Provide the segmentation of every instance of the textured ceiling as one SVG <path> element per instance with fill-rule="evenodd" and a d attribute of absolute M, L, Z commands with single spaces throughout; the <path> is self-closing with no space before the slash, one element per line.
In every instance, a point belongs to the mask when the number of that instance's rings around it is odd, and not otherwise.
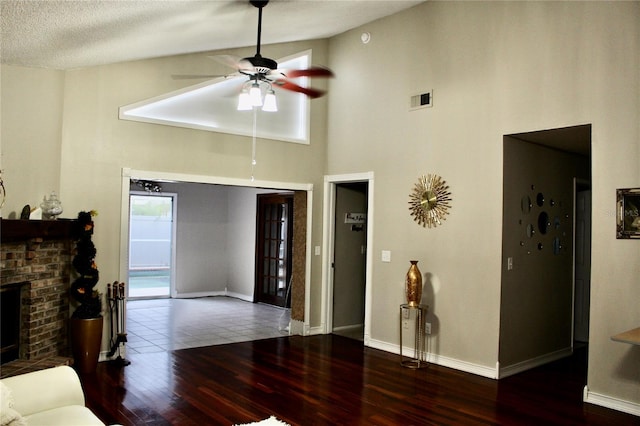
<path fill-rule="evenodd" d="M 254 46 L 256 42 L 258 10 L 246 1 L 137 0 L 0 0 L 1 44 L 0 54 L 2 63 L 42 68 L 71 69 L 134 60 L 239 47 Z M 272 0 L 263 10 L 262 44 L 327 38 L 415 5 L 425 0 L 404 1 L 400 0 Z"/>

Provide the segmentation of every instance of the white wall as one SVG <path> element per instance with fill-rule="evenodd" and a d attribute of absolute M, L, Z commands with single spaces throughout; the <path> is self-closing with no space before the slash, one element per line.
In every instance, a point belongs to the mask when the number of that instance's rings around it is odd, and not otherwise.
<path fill-rule="evenodd" d="M 640 243 L 615 240 L 615 188 L 640 186 L 640 2 L 427 2 L 411 9 L 330 39 L 330 65 L 338 77 L 330 83 L 328 175 L 374 170 L 376 181 L 373 257 L 372 340 L 383 343 L 397 341 L 397 307 L 403 300 L 403 280 L 410 259 L 419 259 L 422 272 L 430 275 L 432 319 L 438 326 L 428 345 L 440 361 L 461 360 L 467 369 L 494 369 L 498 358 L 501 265 L 502 165 L 502 136 L 508 134 L 592 123 L 593 203 L 592 295 L 588 385 L 591 398 L 604 394 L 637 408 L 640 403 L 640 353 L 630 346 L 610 341 L 611 335 L 640 325 L 640 262 Z M 420 174 L 439 173 L 450 186 L 453 199 L 451 213 L 441 227 L 425 230 L 410 219 L 407 201 L 412 188 Z M 433 89 L 433 108 L 408 112 L 409 96 Z M 382 263 L 379 255 L 382 249 L 392 251 L 392 263 Z M 370 44 L 361 44 L 360 33 L 371 32 Z"/>

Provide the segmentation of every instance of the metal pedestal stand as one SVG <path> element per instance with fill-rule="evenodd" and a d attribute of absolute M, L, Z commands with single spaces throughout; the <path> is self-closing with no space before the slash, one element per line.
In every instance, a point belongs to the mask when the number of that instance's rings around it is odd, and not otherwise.
<path fill-rule="evenodd" d="M 415 369 L 426 367 L 427 363 L 425 360 L 426 351 L 425 350 L 425 331 L 424 326 L 426 314 L 428 309 L 428 305 L 416 305 L 402 304 L 400 307 L 400 361 L 402 366 Z M 415 311 L 415 319 L 414 352 L 413 357 L 403 355 L 403 324 L 405 321 L 409 321 L 412 316 L 413 311 Z M 405 311 L 408 311 L 408 315 L 405 317 Z"/>

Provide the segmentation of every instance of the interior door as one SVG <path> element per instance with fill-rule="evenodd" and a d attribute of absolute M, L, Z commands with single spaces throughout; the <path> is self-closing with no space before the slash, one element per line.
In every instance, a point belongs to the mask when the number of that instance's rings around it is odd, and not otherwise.
<path fill-rule="evenodd" d="M 257 196 L 258 202 L 257 228 L 255 301 L 283 307 L 288 306 L 289 293 L 292 265 L 293 209 L 293 194 L 261 194 Z"/>

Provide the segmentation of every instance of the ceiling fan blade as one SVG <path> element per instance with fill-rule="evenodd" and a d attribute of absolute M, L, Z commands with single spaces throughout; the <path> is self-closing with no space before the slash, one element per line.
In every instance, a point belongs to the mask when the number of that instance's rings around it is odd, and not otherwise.
<path fill-rule="evenodd" d="M 282 89 L 304 94 L 305 95 L 313 99 L 323 96 L 327 92 L 312 88 L 306 88 L 298 85 L 287 80 L 279 80 L 275 82 L 275 86 Z"/>
<path fill-rule="evenodd" d="M 305 69 L 298 69 L 288 70 L 286 69 L 281 71 L 287 78 L 310 77 L 325 77 L 327 78 L 331 77 L 335 77 L 333 73 L 330 69 L 322 67 L 313 67 Z"/>
<path fill-rule="evenodd" d="M 219 63 L 223 65 L 225 65 L 234 69 L 238 69 L 238 64 L 240 63 L 241 59 L 242 58 L 232 55 L 214 55 L 212 56 L 208 56 L 208 58 L 212 59 Z"/>
<path fill-rule="evenodd" d="M 255 72 L 255 68 L 253 64 L 246 58 L 241 58 L 236 56 L 230 55 L 216 55 L 214 56 L 207 56 L 210 58 L 222 64 L 247 74 L 251 74 Z"/>
<path fill-rule="evenodd" d="M 185 74 L 181 75 L 171 75 L 171 78 L 175 80 L 190 79 L 205 79 L 222 78 L 226 78 L 230 76 L 228 75 L 208 75 L 188 74 Z"/>

